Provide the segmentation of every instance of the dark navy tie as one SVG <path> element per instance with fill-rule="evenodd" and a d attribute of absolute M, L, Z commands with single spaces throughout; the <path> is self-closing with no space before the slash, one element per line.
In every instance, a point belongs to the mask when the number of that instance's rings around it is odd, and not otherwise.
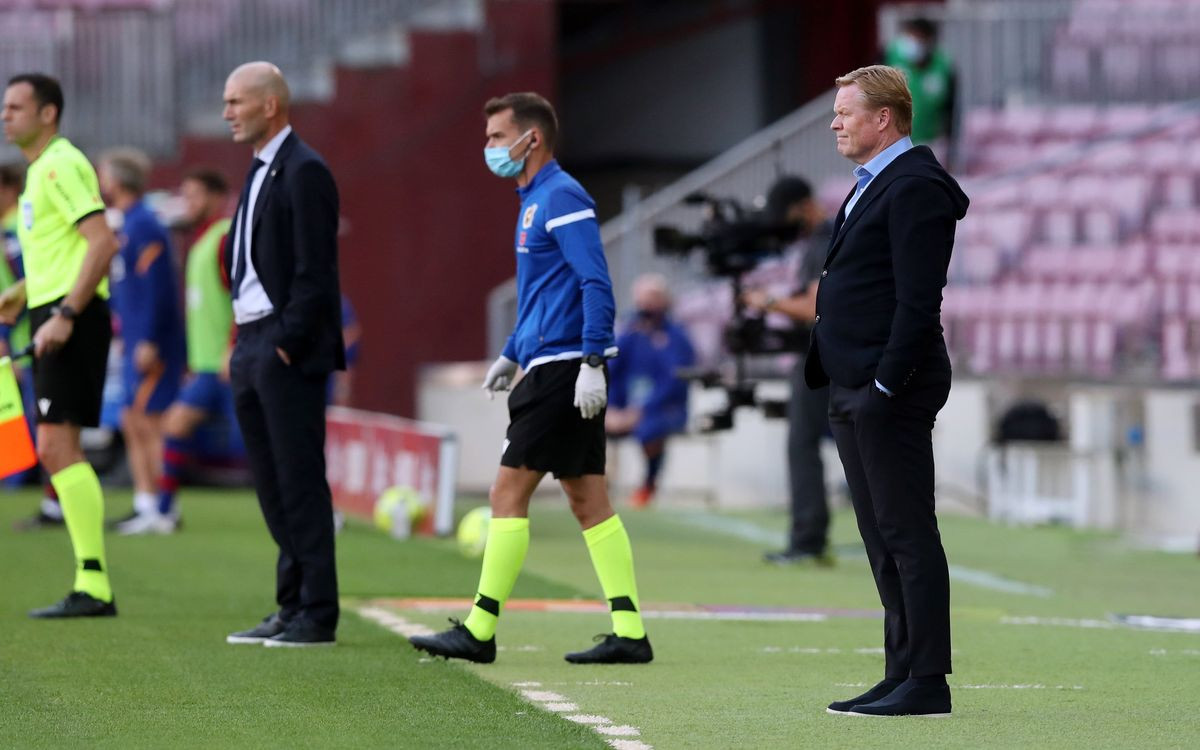
<path fill-rule="evenodd" d="M 237 300 L 240 288 L 244 279 L 248 263 L 247 242 L 247 237 L 251 229 L 250 225 L 249 206 L 252 185 L 258 170 L 266 164 L 261 159 L 255 158 L 247 175 L 239 201 L 239 228 L 237 247 L 235 248 L 233 277 L 231 287 L 231 298 Z"/>

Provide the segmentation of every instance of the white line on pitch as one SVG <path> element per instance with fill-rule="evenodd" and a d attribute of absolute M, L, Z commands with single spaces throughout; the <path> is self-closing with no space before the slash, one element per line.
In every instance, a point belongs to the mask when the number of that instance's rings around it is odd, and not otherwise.
<path fill-rule="evenodd" d="M 761 544 L 778 544 L 784 533 L 766 529 L 751 522 L 698 511 L 666 515 L 696 528 Z M 990 572 L 957 565 L 948 565 L 951 579 L 960 582 L 1002 592 L 1047 598 L 1053 595 L 1053 590 L 1043 586 L 1008 579 Z"/>
<path fill-rule="evenodd" d="M 568 720 L 588 727 L 602 736 L 615 738 L 607 740 L 608 744 L 616 750 L 653 750 L 652 746 L 640 740 L 620 739 L 640 736 L 640 729 L 630 725 L 616 725 L 611 718 L 602 715 L 577 713 L 580 708 L 566 696 L 556 692 L 540 689 L 543 683 L 535 681 L 522 681 L 510 683 L 518 688 L 522 697 L 546 710 L 562 714 Z"/>
<path fill-rule="evenodd" d="M 616 725 L 604 716 L 576 714 L 579 710 L 578 705 L 556 692 L 530 689 L 541 687 L 541 683 L 536 681 L 512 682 L 526 699 L 539 705 L 544 709 L 559 714 L 570 714 L 566 718 L 577 723 L 587 725 L 601 735 L 616 737 L 635 737 L 640 735 L 640 729 L 627 725 Z M 385 609 L 374 607 L 363 607 L 355 610 L 360 616 L 377 624 L 392 632 L 407 638 L 412 635 L 427 635 L 435 632 L 426 626 L 412 622 Z M 616 750 L 653 750 L 653 746 L 639 740 L 609 739 L 608 744 Z"/>

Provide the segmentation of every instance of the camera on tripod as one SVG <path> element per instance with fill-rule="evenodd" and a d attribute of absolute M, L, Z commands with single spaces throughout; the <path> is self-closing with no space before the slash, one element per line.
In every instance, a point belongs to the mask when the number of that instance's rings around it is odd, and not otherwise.
<path fill-rule="evenodd" d="M 781 223 L 760 210 L 748 208 L 733 199 L 716 197 L 697 192 L 685 197 L 684 204 L 704 207 L 706 216 L 699 232 L 692 235 L 672 226 L 661 225 L 654 228 L 655 254 L 666 257 L 686 258 L 695 251 L 703 252 L 706 270 L 713 277 L 728 278 L 732 286 L 733 314 L 723 333 L 724 345 L 734 357 L 734 378 L 730 383 L 717 372 L 688 370 L 679 373 L 680 377 L 698 381 L 706 388 L 721 388 L 726 392 L 727 402 L 725 408 L 701 418 L 700 432 L 711 432 L 732 429 L 735 409 L 746 406 L 758 406 L 767 417 L 784 417 L 787 403 L 757 398 L 754 382 L 746 375 L 746 356 L 751 355 L 779 354 L 798 351 L 807 342 L 804 333 L 793 328 L 771 328 L 763 316 L 748 316 L 742 301 L 742 276 L 770 256 L 780 254 L 798 237 L 799 229 L 795 224 Z"/>

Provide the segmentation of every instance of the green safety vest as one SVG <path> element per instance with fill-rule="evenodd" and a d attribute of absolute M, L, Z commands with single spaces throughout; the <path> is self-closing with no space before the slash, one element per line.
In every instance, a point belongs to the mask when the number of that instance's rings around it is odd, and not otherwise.
<path fill-rule="evenodd" d="M 187 348 L 189 369 L 195 373 L 216 373 L 221 370 L 230 338 L 233 315 L 230 294 L 221 280 L 218 254 L 221 246 L 221 239 L 228 231 L 231 223 L 229 219 L 222 219 L 213 223 L 194 243 L 187 258 L 185 271 Z"/>
<path fill-rule="evenodd" d="M 915 144 L 929 143 L 944 135 L 953 77 L 953 68 L 947 56 L 939 50 L 935 50 L 926 66 L 919 69 L 899 56 L 896 42 L 887 47 L 885 58 L 886 64 L 897 68 L 904 72 L 908 81 L 913 103 L 913 120 L 911 137 Z"/>
<path fill-rule="evenodd" d="M 27 313 L 22 313 L 16 324 L 10 328 L 8 339 L 9 349 L 12 353 L 17 353 L 26 347 L 30 340 L 30 325 Z M 2 231 L 5 244 L 11 243 L 17 244 L 18 211 L 15 206 L 2 220 Z M 17 280 L 11 270 L 8 262 L 7 257 L 0 257 L 0 292 L 12 286 Z M 0 253 L 9 253 L 10 247 L 1 247 Z"/>

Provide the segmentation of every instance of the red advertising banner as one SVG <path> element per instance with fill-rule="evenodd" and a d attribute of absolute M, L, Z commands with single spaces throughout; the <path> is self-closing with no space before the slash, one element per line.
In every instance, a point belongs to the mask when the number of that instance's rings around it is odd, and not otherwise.
<path fill-rule="evenodd" d="M 422 533 L 448 534 L 452 531 L 454 490 L 457 471 L 457 445 L 454 434 L 448 428 L 384 414 L 331 406 L 327 411 L 326 461 L 328 479 L 336 508 L 352 515 L 371 518 L 378 498 L 383 491 L 392 487 L 411 488 L 429 510 L 416 530 Z"/>

